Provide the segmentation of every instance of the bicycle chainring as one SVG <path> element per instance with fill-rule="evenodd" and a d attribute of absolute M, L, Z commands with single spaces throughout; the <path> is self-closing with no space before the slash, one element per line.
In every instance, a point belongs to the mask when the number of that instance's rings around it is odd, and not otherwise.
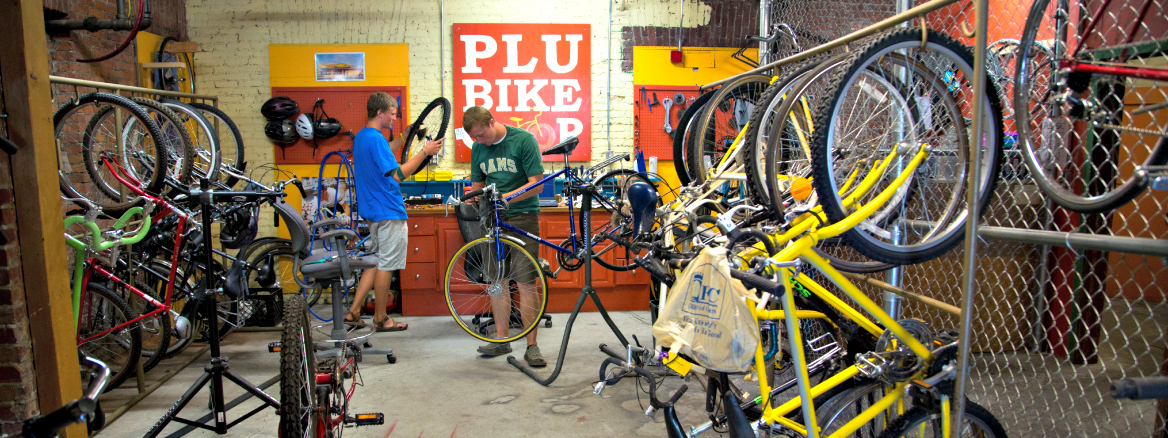
<path fill-rule="evenodd" d="M 561 268 L 566 271 L 575 271 L 579 269 L 583 266 L 583 260 L 579 259 L 572 255 L 564 253 L 565 252 L 556 251 L 557 260 Z M 569 238 L 561 242 L 560 246 L 567 249 L 578 248 L 583 247 L 583 242 L 578 238 L 575 239 Z"/>
<path fill-rule="evenodd" d="M 900 344 L 891 330 L 886 330 L 876 342 L 875 354 L 885 355 L 887 360 L 880 376 L 894 382 L 903 382 L 908 380 L 925 366 L 919 357 L 906 347 Z M 927 348 L 933 347 L 933 330 L 928 324 L 921 320 L 913 318 L 897 321 L 912 336 Z"/>

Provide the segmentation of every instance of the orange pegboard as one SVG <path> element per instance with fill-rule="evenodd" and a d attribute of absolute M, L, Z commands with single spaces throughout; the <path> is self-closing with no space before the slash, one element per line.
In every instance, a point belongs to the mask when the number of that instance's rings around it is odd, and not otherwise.
<path fill-rule="evenodd" d="M 656 157 L 660 160 L 673 160 L 673 140 L 672 135 L 664 130 L 666 110 L 662 102 L 668 97 L 672 102 L 676 94 L 684 95 L 685 105 L 678 105 L 675 101 L 669 109 L 670 123 L 676 132 L 678 120 L 691 101 L 699 95 L 697 86 L 642 85 L 634 85 L 635 106 L 634 111 L 634 144 L 642 151 L 646 157 Z M 651 109 L 647 102 L 655 102 Z"/>
<path fill-rule="evenodd" d="M 274 144 L 274 164 L 319 164 L 325 155 L 333 151 L 347 151 L 352 149 L 351 137 L 344 132 L 350 131 L 355 134 L 367 124 L 366 102 L 370 94 L 380 91 L 384 91 L 399 101 L 399 116 L 393 127 L 395 135 L 400 135 L 404 126 L 412 121 L 404 120 L 408 115 L 408 102 L 402 101 L 407 87 L 395 86 L 379 86 L 377 87 L 272 87 L 272 96 L 286 96 L 296 101 L 302 113 L 310 114 L 317 99 L 324 99 L 323 108 L 328 115 L 340 121 L 342 125 L 341 133 L 329 139 L 316 139 L 315 156 L 313 141 L 300 139 L 282 149 Z M 330 157 L 330 163 L 340 163 L 339 157 Z"/>

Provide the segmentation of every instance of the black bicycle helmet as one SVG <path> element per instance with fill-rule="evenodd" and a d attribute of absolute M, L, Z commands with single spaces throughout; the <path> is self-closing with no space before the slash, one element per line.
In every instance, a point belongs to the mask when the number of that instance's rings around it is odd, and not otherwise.
<path fill-rule="evenodd" d="M 261 114 L 269 120 L 281 120 L 286 119 L 298 113 L 299 109 L 298 104 L 290 98 L 285 96 L 275 96 L 268 100 L 261 106 Z"/>
<path fill-rule="evenodd" d="M 342 130 L 342 124 L 335 118 L 329 117 L 323 108 L 324 99 L 318 99 L 314 105 L 312 123 L 313 131 L 315 138 L 322 139 L 330 138 L 336 136 Z"/>
<path fill-rule="evenodd" d="M 274 142 L 280 145 L 287 145 L 296 142 L 299 138 L 293 121 L 288 118 L 283 120 L 273 120 L 268 122 L 265 128 L 265 134 Z"/>

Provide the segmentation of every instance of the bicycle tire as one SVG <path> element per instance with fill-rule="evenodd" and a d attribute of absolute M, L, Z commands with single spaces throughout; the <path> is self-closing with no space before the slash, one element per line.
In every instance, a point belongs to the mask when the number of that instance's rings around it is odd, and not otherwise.
<path fill-rule="evenodd" d="M 279 288 L 279 293 L 290 294 L 301 293 L 301 288 L 292 276 L 297 274 L 293 271 L 298 254 L 288 245 L 271 245 L 267 248 L 251 253 L 246 260 L 247 264 L 244 274 L 249 287 Z M 321 288 L 315 288 L 302 294 L 310 307 L 314 305 L 321 295 Z M 273 283 L 267 286 L 257 278 L 262 270 L 271 269 Z"/>
<path fill-rule="evenodd" d="M 93 173 L 98 172 L 100 180 L 105 181 L 104 173 L 91 168 L 87 165 L 96 148 L 107 142 L 113 143 L 111 150 L 119 150 L 115 140 L 125 127 L 105 127 L 93 118 L 110 107 L 125 112 L 139 121 L 146 130 L 140 134 L 144 143 L 155 144 L 164 136 L 146 111 L 126 98 L 106 93 L 89 93 L 67 102 L 56 111 L 53 118 L 59 166 L 58 171 L 61 192 L 68 198 L 80 198 L 102 207 L 104 213 L 118 216 L 139 203 L 134 199 L 123 202 L 120 191 L 117 199 L 107 195 L 100 190 Z M 138 179 L 138 188 L 156 195 L 164 182 L 163 166 L 149 166 L 150 172 Z M 121 148 L 136 151 L 135 161 L 150 163 L 161 163 L 165 159 L 158 147 L 151 150 Z M 126 190 L 126 198 L 133 198 L 133 194 Z M 87 207 L 85 202 L 73 201 L 83 207 Z M 110 175 L 108 181 L 117 181 Z"/>
<path fill-rule="evenodd" d="M 547 288 L 546 281 L 534 257 L 520 245 L 507 239 L 497 241 L 492 237 L 486 237 L 467 243 L 454 254 L 447 268 L 444 282 L 445 296 L 449 311 L 459 325 L 468 333 L 481 340 L 494 343 L 506 343 L 522 338 L 537 327 L 546 309 L 547 301 Z M 501 283 L 508 284 L 508 299 L 511 293 L 510 285 L 517 273 L 533 276 L 537 295 L 535 305 L 526 305 L 519 309 L 521 316 L 525 309 L 529 314 L 518 329 L 508 328 L 508 336 L 492 337 L 479 332 L 479 327 L 471 321 L 490 312 L 501 303 L 499 299 L 492 300 L 492 295 L 497 297 L 503 293 L 497 285 Z M 503 245 L 505 263 L 508 257 L 513 259 L 510 267 L 488 266 L 486 262 L 497 259 L 496 242 Z M 513 311 L 506 306 L 502 306 L 509 314 Z"/>
<path fill-rule="evenodd" d="M 402 151 L 402 162 L 408 162 L 410 155 L 410 150 L 424 147 L 424 142 L 434 139 L 444 138 L 451 116 L 451 103 L 443 97 L 439 97 L 430 102 L 423 110 L 415 120 L 406 136 Z M 415 172 L 416 173 L 425 168 L 430 162 L 432 157 L 427 156 Z M 414 149 L 413 143 L 417 141 L 423 142 Z M 440 113 L 433 112 L 440 109 Z M 419 129 L 423 126 L 427 129 Z"/>
<path fill-rule="evenodd" d="M 825 404 L 816 408 L 817 423 L 822 429 L 823 436 L 829 436 L 838 432 L 850 421 L 868 409 L 885 396 L 885 386 L 881 381 L 869 380 L 857 384 L 848 390 L 840 392 L 827 400 Z M 879 413 L 872 419 L 860 425 L 846 436 L 861 438 L 874 438 L 885 429 L 885 425 L 892 421 L 887 410 Z"/>
<path fill-rule="evenodd" d="M 152 369 L 166 356 L 172 336 L 171 331 L 173 323 L 169 312 L 161 312 L 153 317 L 143 319 L 138 323 L 141 335 L 141 357 L 143 371 L 148 372 Z M 151 278 L 147 273 L 135 270 L 136 275 L 132 277 L 122 276 L 123 272 L 118 272 L 119 276 L 140 291 L 149 295 L 154 299 L 161 300 L 164 295 L 166 285 L 164 280 Z M 125 284 L 119 284 L 114 289 L 130 307 L 135 314 L 142 315 L 154 310 L 155 306 L 149 304 L 144 300 L 125 289 Z"/>
<path fill-rule="evenodd" d="M 220 159 L 220 181 L 229 188 L 234 187 L 239 180 L 232 173 L 241 174 L 244 170 L 245 164 L 245 151 L 243 138 L 236 124 L 226 113 L 214 106 L 198 102 L 193 102 L 188 105 L 199 111 L 210 122 L 216 137 L 216 143 L 218 147 Z M 226 167 L 230 172 L 224 171 Z"/>
<path fill-rule="evenodd" d="M 830 222 L 843 220 L 852 210 L 844 207 L 845 186 L 837 183 L 837 178 L 856 174 L 845 167 L 848 163 L 861 164 L 864 151 L 872 152 L 876 160 L 885 158 L 892 149 L 907 143 L 912 146 L 924 143 L 931 147 L 933 153 L 897 196 L 901 201 L 883 206 L 884 224 L 872 218 L 843 234 L 844 241 L 864 255 L 876 261 L 894 264 L 912 264 L 931 260 L 954 248 L 964 237 L 964 223 L 970 216 L 965 209 L 964 194 L 968 172 L 966 113 L 970 105 L 956 106 L 956 98 L 970 97 L 969 83 L 973 76 L 973 59 L 969 49 L 943 33 L 929 31 L 926 45 L 922 48 L 920 28 L 892 30 L 876 37 L 867 45 L 854 53 L 836 73 L 826 99 L 821 101 L 815 113 L 816 129 L 813 136 L 813 185 Z M 907 81 L 922 79 L 924 83 L 910 82 L 891 85 L 888 95 L 910 96 L 914 106 L 939 100 L 943 105 L 932 107 L 930 117 L 898 133 L 905 137 L 894 139 L 883 130 L 870 130 L 874 137 L 848 145 L 836 143 L 837 138 L 853 141 L 859 136 L 840 130 L 838 125 L 849 120 L 841 116 L 846 101 L 852 114 L 861 114 L 859 127 L 882 125 L 872 121 L 873 111 L 853 108 L 863 102 L 849 101 L 848 93 L 861 75 L 872 77 L 895 78 L 905 75 Z M 1001 112 L 997 92 L 991 89 L 985 95 L 985 116 L 980 153 L 984 155 L 979 182 L 978 216 L 984 212 L 994 192 L 1002 156 Z M 865 196 L 873 199 L 897 174 L 885 174 Z M 940 213 L 933 212 L 932 207 L 938 205 L 945 207 Z M 895 230 L 883 229 L 891 224 Z"/>
<path fill-rule="evenodd" d="M 1111 22 L 1105 17 L 1094 28 L 1091 35 L 1076 35 L 1087 30 L 1075 25 L 1075 37 L 1063 37 L 1068 33 L 1053 17 L 1074 17 L 1078 11 L 1063 10 L 1061 1 L 1047 13 L 1049 0 L 1036 0 L 1029 11 L 1020 42 L 1020 47 L 1032 47 L 1039 34 L 1054 35 L 1055 44 L 1050 45 L 1054 58 L 1047 60 L 1028 50 L 1022 51 L 1014 79 L 1016 123 L 1025 163 L 1032 178 L 1046 196 L 1062 207 L 1079 213 L 1099 213 L 1112 210 L 1129 202 L 1143 192 L 1151 178 L 1142 178 L 1137 170 L 1139 155 L 1148 154 L 1141 166 L 1158 166 L 1168 162 L 1168 141 L 1163 127 L 1156 122 L 1157 117 L 1136 117 L 1138 109 L 1128 110 L 1124 91 L 1133 85 L 1132 79 L 1117 75 L 1087 74 L 1084 78 L 1063 76 L 1061 65 L 1070 59 L 1066 51 L 1078 47 L 1078 40 L 1087 41 L 1073 61 L 1089 64 L 1097 62 L 1115 63 L 1113 59 L 1093 60 L 1093 56 L 1116 51 L 1107 49 L 1108 45 L 1127 47 L 1120 56 L 1140 50 L 1140 45 L 1157 45 L 1156 41 L 1167 37 L 1162 30 L 1142 26 L 1136 35 L 1128 35 L 1127 30 L 1105 28 Z M 1114 41 L 1118 37 L 1134 38 L 1138 36 L 1152 40 Z M 1079 106 L 1083 116 L 1073 115 L 1077 110 L 1065 111 L 1068 106 Z M 1144 62 L 1164 61 L 1164 54 L 1160 55 Z M 1127 139 L 1120 144 L 1120 131 Z M 1099 77 L 1113 79 L 1099 81 Z M 1153 83 L 1152 88 L 1163 89 Z M 1045 84 L 1034 84 L 1045 79 Z"/>
<path fill-rule="evenodd" d="M 721 87 L 704 108 L 696 126 L 693 136 L 696 144 L 688 150 L 687 168 L 693 181 L 704 184 L 709 173 L 722 159 L 731 142 L 738 137 L 747 124 L 751 112 L 760 104 L 760 100 L 772 77 L 761 75 L 750 75 L 741 77 Z M 743 151 L 740 159 L 744 161 L 749 154 Z"/>
<path fill-rule="evenodd" d="M 692 181 L 688 167 L 688 150 L 692 146 L 691 135 L 695 117 L 699 115 L 703 107 L 714 95 L 715 91 L 707 91 L 696 98 L 679 117 L 672 136 L 673 156 L 675 171 L 680 181 L 680 186 L 688 186 Z"/>
<path fill-rule="evenodd" d="M 132 182 L 147 179 L 160 166 L 163 170 L 164 179 L 173 168 L 170 161 L 170 136 L 163 134 L 153 143 L 146 141 L 134 141 L 142 136 L 139 119 L 130 116 L 122 121 L 121 135 L 124 140 L 124 148 L 118 155 L 118 161 L 123 171 L 122 176 L 128 176 L 126 180 Z M 92 153 L 96 148 L 92 146 L 87 148 L 83 154 L 86 171 L 94 184 L 104 196 L 110 199 L 120 199 L 123 184 L 115 178 L 106 165 L 99 160 L 113 153 Z M 86 129 L 86 138 L 93 139 L 101 137 L 100 131 L 102 126 L 117 125 L 117 108 L 110 106 L 106 106 L 91 118 Z M 159 133 L 163 132 L 160 124 L 151 115 L 151 119 L 159 128 Z M 139 105 L 148 115 L 152 109 Z M 161 161 L 157 156 L 165 157 Z M 137 196 L 131 193 L 127 196 Z M 149 127 L 142 126 L 148 131 Z"/>
<path fill-rule="evenodd" d="M 768 175 L 766 168 L 767 161 L 770 157 L 769 141 L 777 110 L 787 96 L 792 88 L 804 75 L 816 69 L 822 64 L 829 62 L 839 62 L 842 57 L 827 59 L 821 57 L 803 62 L 786 71 L 774 80 L 759 99 L 762 104 L 753 111 L 743 139 L 749 145 L 746 169 L 747 180 L 751 185 L 751 193 L 757 205 L 771 205 L 770 186 L 774 184 L 766 179 Z M 801 160 L 807 162 L 801 167 L 806 167 L 809 175 L 809 153 Z M 778 168 L 792 167 L 790 163 Z M 781 214 L 781 210 L 774 210 L 773 206 L 772 210 Z M 793 160 L 785 160 L 784 163 L 789 163 Z"/>
<path fill-rule="evenodd" d="M 205 177 L 212 181 L 216 181 L 219 177 L 222 156 L 220 152 L 217 134 L 208 121 L 199 110 L 184 102 L 172 99 L 162 99 L 161 103 L 171 109 L 180 117 L 190 133 L 194 145 L 193 170 L 196 179 Z"/>
<path fill-rule="evenodd" d="M 879 436 L 879 438 L 915 437 L 968 436 L 987 438 L 1004 438 L 1008 436 L 1003 427 L 994 415 L 982 406 L 967 399 L 965 403 L 965 412 L 964 417 L 965 427 L 959 435 L 942 435 L 942 427 L 947 428 L 952 425 L 942 425 L 940 420 L 941 414 L 935 409 L 926 409 L 920 406 L 914 407 L 903 414 L 895 418 Z M 965 433 L 968 431 L 975 432 L 970 434 Z"/>
<path fill-rule="evenodd" d="M 140 329 L 137 323 L 130 324 L 120 330 L 115 330 L 101 337 L 81 343 L 80 340 L 132 320 L 137 316 L 125 301 L 104 286 L 91 281 L 83 297 L 77 322 L 78 348 L 82 354 L 99 359 L 110 367 L 111 374 L 109 383 L 103 392 L 107 392 L 123 383 L 134 371 L 141 354 L 141 338 Z"/>
<path fill-rule="evenodd" d="M 155 100 L 136 97 L 130 97 L 132 101 L 150 112 L 157 113 L 156 120 L 164 137 L 164 147 L 163 151 L 168 157 L 167 176 L 181 184 L 190 184 L 192 177 L 191 173 L 193 152 L 193 141 L 185 130 L 177 128 L 181 122 L 180 117 L 167 107 Z"/>
<path fill-rule="evenodd" d="M 311 330 L 308 324 L 307 306 L 302 297 L 293 295 L 287 298 L 284 305 L 283 328 L 281 338 L 280 363 L 280 391 L 279 434 L 280 438 L 302 438 L 315 429 L 315 421 L 319 421 L 316 405 L 315 381 L 316 371 L 316 362 Z"/>
<path fill-rule="evenodd" d="M 593 247 L 593 259 L 604 268 L 614 271 L 628 271 L 638 267 L 632 259 L 639 253 L 631 251 L 627 245 L 635 241 L 637 234 L 633 228 L 633 220 L 627 197 L 627 189 L 632 183 L 641 182 L 655 186 L 645 174 L 629 169 L 614 169 L 593 180 L 593 184 L 605 192 L 592 195 L 593 210 L 591 214 Z M 583 230 L 583 215 L 579 219 L 580 230 Z M 606 235 L 615 235 L 619 241 L 608 237 L 596 237 Z M 658 201 L 658 207 L 662 204 Z"/>

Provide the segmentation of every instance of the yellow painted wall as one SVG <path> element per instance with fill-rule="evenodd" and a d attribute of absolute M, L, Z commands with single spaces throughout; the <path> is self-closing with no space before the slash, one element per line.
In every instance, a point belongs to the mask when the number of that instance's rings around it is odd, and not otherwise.
<path fill-rule="evenodd" d="M 273 44 L 269 46 L 268 53 L 270 87 L 343 87 L 366 86 L 409 86 L 409 49 L 407 43 L 384 43 L 382 44 Z M 315 54 L 332 52 L 365 52 L 365 81 L 315 81 Z"/>
<path fill-rule="evenodd" d="M 634 53 L 633 83 L 640 85 L 662 85 L 699 86 L 747 71 L 754 68 L 732 57 L 738 48 L 705 48 L 683 47 L 683 62 L 676 64 L 670 62 L 670 53 L 677 47 L 635 46 Z M 757 49 L 748 49 L 743 53 L 751 59 L 757 59 Z"/>
<path fill-rule="evenodd" d="M 677 47 L 638 46 L 634 49 L 633 85 L 699 86 L 747 71 L 753 68 L 731 57 L 738 48 L 703 48 L 683 47 L 684 58 L 682 63 L 675 64 L 670 61 L 670 52 Z M 656 172 L 673 188 L 678 188 L 680 183 L 672 160 L 659 160 Z M 752 59 L 757 59 L 757 49 L 748 49 L 743 54 Z M 663 195 L 663 199 L 667 201 L 673 198 L 669 195 Z"/>

